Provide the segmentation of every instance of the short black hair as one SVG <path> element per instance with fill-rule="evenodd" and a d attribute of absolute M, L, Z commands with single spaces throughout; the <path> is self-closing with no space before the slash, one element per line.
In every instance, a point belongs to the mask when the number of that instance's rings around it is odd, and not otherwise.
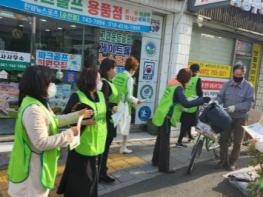
<path fill-rule="evenodd" d="M 84 92 L 87 95 L 89 92 L 94 90 L 95 88 L 96 90 L 97 83 L 97 79 L 98 71 L 96 67 L 92 67 L 86 68 L 84 67 L 80 74 L 79 79 L 78 77 L 77 85 L 80 91 Z"/>
<path fill-rule="evenodd" d="M 245 66 L 242 64 L 236 64 L 235 66 L 234 64 L 233 71 L 234 73 L 235 71 L 240 69 L 240 71 L 241 69 L 244 74 L 246 71 Z"/>
<path fill-rule="evenodd" d="M 49 84 L 55 80 L 55 75 L 50 68 L 43 66 L 29 66 L 25 71 L 20 82 L 19 87 L 19 106 L 20 106 L 24 97 L 29 96 L 34 98 L 46 105 L 48 97 L 47 92 L 47 91 Z"/>
<path fill-rule="evenodd" d="M 192 64 L 190 67 L 191 70 L 194 75 L 196 73 L 199 72 L 200 68 L 200 65 L 198 64 Z"/>
<path fill-rule="evenodd" d="M 113 60 L 108 58 L 105 58 L 102 62 L 100 66 L 100 71 L 101 77 L 106 79 L 108 78 L 107 73 L 108 71 L 114 68 L 115 68 L 116 64 L 117 63 Z"/>

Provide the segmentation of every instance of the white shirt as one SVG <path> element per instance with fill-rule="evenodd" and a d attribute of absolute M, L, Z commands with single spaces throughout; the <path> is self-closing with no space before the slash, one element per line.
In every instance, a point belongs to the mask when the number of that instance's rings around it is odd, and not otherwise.
<path fill-rule="evenodd" d="M 128 94 L 127 97 L 128 101 L 134 104 L 134 105 L 138 105 L 137 104 L 139 100 L 139 99 L 133 96 L 134 84 L 135 83 L 133 77 L 132 79 L 132 75 L 127 71 L 124 71 L 124 73 L 126 73 L 129 77 L 129 79 L 127 83 Z"/>

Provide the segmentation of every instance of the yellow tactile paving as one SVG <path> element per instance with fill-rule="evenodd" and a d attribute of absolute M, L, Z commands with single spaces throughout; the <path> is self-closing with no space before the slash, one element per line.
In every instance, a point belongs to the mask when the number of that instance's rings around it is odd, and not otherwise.
<path fill-rule="evenodd" d="M 117 171 L 144 164 L 145 162 L 144 160 L 137 156 L 132 156 L 115 153 L 110 153 L 108 161 L 109 173 L 112 173 Z M 2 195 L 2 197 L 8 197 L 7 192 L 7 181 L 6 170 L 0 170 L 0 195 Z M 56 182 L 56 185 L 58 185 L 65 167 L 64 165 L 59 165 L 58 170 L 58 174 Z M 52 197 L 61 197 L 61 195 L 57 195 L 56 192 L 56 190 L 52 190 L 49 196 Z"/>

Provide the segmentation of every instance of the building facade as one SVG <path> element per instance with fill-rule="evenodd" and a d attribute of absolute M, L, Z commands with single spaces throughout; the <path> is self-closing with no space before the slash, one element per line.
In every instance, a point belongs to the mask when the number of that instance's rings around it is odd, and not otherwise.
<path fill-rule="evenodd" d="M 56 113 L 61 113 L 71 93 L 76 90 L 75 82 L 79 73 L 83 67 L 94 66 L 99 67 L 100 62 L 106 57 L 113 58 L 117 63 L 118 72 L 122 72 L 124 68 L 124 62 L 129 55 L 133 55 L 140 60 L 140 68 L 136 78 L 136 87 L 135 92 L 139 98 L 147 100 L 134 111 L 134 124 L 145 124 L 151 116 L 169 78 L 174 77 L 178 69 L 187 65 L 189 54 L 192 25 L 192 17 L 183 13 L 187 6 L 186 2 L 171 0 L 155 1 L 141 0 L 111 1 L 97 0 L 67 0 L 63 1 L 57 0 L 20 0 L 16 1 L 2 0 L 0 4 L 0 23 L 1 27 L 0 36 L 0 136 L 13 134 L 15 119 L 17 111 L 18 91 L 18 83 L 26 67 L 33 65 L 42 65 L 50 67 L 56 73 L 58 92 L 55 98 L 49 101 Z"/>

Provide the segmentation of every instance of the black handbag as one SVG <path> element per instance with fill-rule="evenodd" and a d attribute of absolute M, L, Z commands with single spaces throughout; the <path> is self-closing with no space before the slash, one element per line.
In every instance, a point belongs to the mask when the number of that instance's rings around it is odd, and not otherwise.
<path fill-rule="evenodd" d="M 220 106 L 215 103 L 211 103 L 206 107 L 199 117 L 200 121 L 201 121 L 211 126 L 211 127 L 216 133 L 220 133 L 224 131 L 225 130 L 231 129 L 232 123 L 232 119 L 228 113 Z"/>

